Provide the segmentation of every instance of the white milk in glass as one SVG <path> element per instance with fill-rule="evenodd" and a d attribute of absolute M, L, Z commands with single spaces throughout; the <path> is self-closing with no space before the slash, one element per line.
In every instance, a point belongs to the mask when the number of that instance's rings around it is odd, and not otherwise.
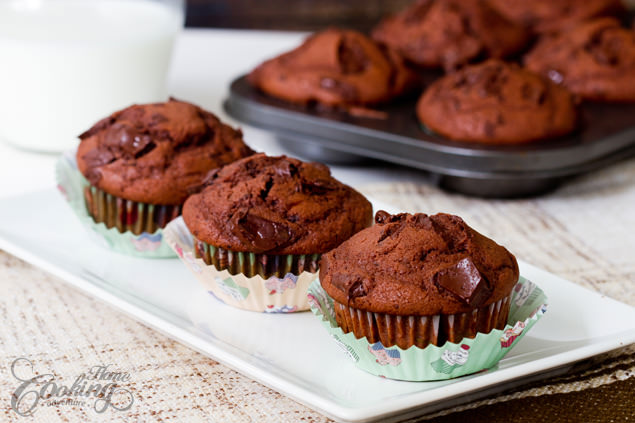
<path fill-rule="evenodd" d="M 0 138 L 19 147 L 41 151 L 60 151 L 74 147 L 78 144 L 77 136 L 97 121 L 115 111 L 134 103 L 161 101 L 166 99 L 166 75 L 174 39 L 183 22 L 182 3 L 178 0 L 169 4 L 147 0 L 0 0 Z"/>

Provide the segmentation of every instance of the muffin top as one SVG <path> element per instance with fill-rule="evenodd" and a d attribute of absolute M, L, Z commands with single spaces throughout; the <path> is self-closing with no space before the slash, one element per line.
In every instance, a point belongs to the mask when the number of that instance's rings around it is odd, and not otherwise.
<path fill-rule="evenodd" d="M 624 9 L 621 0 L 532 0 L 487 0 L 490 5 L 501 14 L 514 23 L 530 28 L 534 32 L 539 33 L 560 32 L 575 24 L 594 17 L 612 15 L 622 12 Z"/>
<path fill-rule="evenodd" d="M 112 195 L 129 200 L 159 205 L 181 205 L 190 193 L 200 190 L 202 180 L 211 170 L 254 153 L 243 143 L 241 131 L 225 125 L 214 115 L 192 104 L 171 99 L 165 103 L 134 105 L 115 113 L 99 122 L 79 136 L 80 142 L 76 156 L 79 169 L 92 185 Z"/>
<path fill-rule="evenodd" d="M 257 154 L 226 166 L 211 175 L 205 189 L 187 199 L 183 209 L 183 218 L 191 233 L 198 239 L 214 246 L 241 252 L 264 253 L 275 255 L 294 255 L 323 253 L 332 249 L 354 234 L 372 223 L 372 206 L 364 196 L 333 178 L 327 166 L 317 163 L 309 163 L 284 156 L 270 157 L 263 154 Z"/>
<path fill-rule="evenodd" d="M 439 79 L 429 86 L 417 103 L 417 116 L 425 126 L 449 139 L 492 144 L 507 144 L 522 143 L 565 135 L 575 129 L 577 118 L 576 108 L 573 96 L 564 88 L 539 75 L 523 69 L 516 65 L 492 59 L 481 64 L 468 66 L 454 73 Z"/>
<path fill-rule="evenodd" d="M 549 78 L 555 82 L 560 83 L 582 98 L 601 101 L 613 101 L 630 102 L 635 101 L 635 30 L 622 28 L 617 20 L 612 18 L 600 18 L 579 25 L 557 35 L 542 38 L 533 49 L 525 57 L 526 67 Z"/>
<path fill-rule="evenodd" d="M 397 315 L 427 315 L 464 313 L 490 304 L 508 296 L 520 277 L 516 258 L 503 247 L 469 227 L 460 217 L 447 214 L 428 215 L 424 214 L 404 214 L 392 215 L 380 210 L 375 217 L 376 225 L 360 232 L 332 251 L 322 256 L 320 264 L 320 281 L 326 292 L 338 302 L 360 310 Z"/>
<path fill-rule="evenodd" d="M 411 6 L 398 14 L 382 20 L 373 30 L 372 37 L 378 41 L 392 47 L 412 62 L 423 67 L 442 67 L 449 70 L 473 61 L 490 57 L 501 58 L 517 52 L 525 46 L 529 40 L 529 33 L 522 27 L 513 24 L 500 15 L 487 5 L 484 0 L 418 0 Z"/>
<path fill-rule="evenodd" d="M 413 71 L 406 66 L 402 58 L 396 53 L 380 46 L 364 35 L 356 31 L 331 28 L 310 36 L 296 49 L 265 62 L 252 71 L 249 76 L 249 81 L 261 90 L 270 95 L 290 102 L 302 104 L 320 103 L 329 106 L 368 105 L 385 102 L 401 94 L 417 84 L 417 77 Z"/>

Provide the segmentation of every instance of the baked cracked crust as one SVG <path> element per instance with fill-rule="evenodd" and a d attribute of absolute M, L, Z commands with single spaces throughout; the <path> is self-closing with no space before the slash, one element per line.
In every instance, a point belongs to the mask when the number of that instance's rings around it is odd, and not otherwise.
<path fill-rule="evenodd" d="M 374 39 L 391 47 L 401 54 L 408 60 L 422 67 L 442 67 L 448 70 L 461 66 L 467 63 L 488 58 L 502 58 L 515 53 L 524 48 L 529 40 L 529 34 L 524 28 L 510 22 L 493 10 L 482 0 L 418 0 L 410 7 L 395 15 L 382 20 L 373 30 L 372 35 Z"/>
<path fill-rule="evenodd" d="M 491 144 L 516 144 L 548 139 L 565 135 L 576 129 L 577 117 L 575 99 L 566 89 L 539 75 L 515 65 L 492 59 L 481 64 L 471 65 L 437 80 L 427 88 L 417 103 L 417 115 L 422 124 L 436 133 L 453 140 Z"/>
<path fill-rule="evenodd" d="M 263 154 L 257 154 L 224 167 L 210 177 L 206 188 L 186 201 L 183 210 L 183 218 L 191 233 L 198 239 L 211 245 L 234 251 L 282 255 L 315 254 L 327 252 L 372 223 L 372 206 L 363 195 L 332 177 L 327 166 L 319 163 L 309 163 L 284 156 L 270 157 Z"/>
<path fill-rule="evenodd" d="M 417 85 L 418 77 L 405 63 L 401 55 L 379 45 L 364 35 L 356 31 L 331 28 L 311 36 L 300 46 L 289 52 L 265 62 L 253 70 L 248 77 L 250 82 L 265 93 L 292 103 L 306 104 L 317 103 L 332 107 L 373 105 L 386 102 L 402 94 Z"/>
<path fill-rule="evenodd" d="M 621 27 L 618 21 L 612 18 L 602 18 L 586 22 L 558 35 L 543 38 L 537 44 L 524 58 L 525 67 L 533 71 L 539 73 L 564 86 L 574 93 L 585 99 L 600 101 L 625 102 L 635 102 L 635 30 Z"/>
<path fill-rule="evenodd" d="M 443 214 L 429 216 L 425 214 L 405 214 L 391 215 L 380 210 L 375 217 L 376 224 L 358 233 L 335 249 L 323 255 L 320 264 L 320 280 L 323 288 L 337 302 L 359 310 L 385 314 L 406 316 L 415 315 L 424 316 L 462 313 L 486 306 L 508 296 L 520 277 L 516 258 L 503 247 L 472 229 L 458 216 Z"/>
<path fill-rule="evenodd" d="M 80 142 L 76 155 L 79 170 L 92 185 L 110 194 L 127 200 L 158 205 L 181 205 L 189 195 L 202 187 L 201 182 L 209 172 L 223 165 L 254 153 L 243 141 L 241 132 L 224 124 L 214 115 L 192 104 L 171 99 L 165 103 L 134 105 L 115 113 L 99 122 L 80 136 Z"/>

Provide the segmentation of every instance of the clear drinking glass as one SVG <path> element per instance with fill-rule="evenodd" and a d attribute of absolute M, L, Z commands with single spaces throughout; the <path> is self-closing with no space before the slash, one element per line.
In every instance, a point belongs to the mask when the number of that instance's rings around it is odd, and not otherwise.
<path fill-rule="evenodd" d="M 166 77 L 174 41 L 184 22 L 184 0 L 0 0 L 0 139 L 25 149 L 49 152 L 66 150 L 77 145 L 77 136 L 97 121 L 115 111 L 134 103 L 163 101 L 167 98 Z"/>

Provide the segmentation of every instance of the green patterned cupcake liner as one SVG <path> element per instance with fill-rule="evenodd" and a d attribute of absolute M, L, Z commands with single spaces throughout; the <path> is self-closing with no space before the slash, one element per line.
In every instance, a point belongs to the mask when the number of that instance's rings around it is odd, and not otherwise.
<path fill-rule="evenodd" d="M 429 345 L 424 348 L 413 346 L 405 350 L 397 346 L 387 348 L 380 342 L 369 342 L 367 338 L 357 338 L 352 332 L 344 333 L 335 320 L 334 300 L 323 290 L 319 281 L 314 281 L 310 287 L 308 295 L 311 311 L 318 317 L 329 334 L 343 349 L 358 367 L 372 374 L 392 379 L 412 381 L 428 381 L 449 379 L 491 369 L 502 359 L 546 312 L 547 297 L 539 287 L 522 276 L 513 289 L 507 323 L 504 329 L 494 329 L 487 333 L 478 332 L 474 338 L 464 338 L 457 343 L 447 342 L 441 346 Z"/>
<path fill-rule="evenodd" d="M 312 255 L 285 255 L 277 256 L 237 252 L 216 248 L 193 238 L 181 216 L 168 224 L 164 233 L 167 241 L 188 268 L 210 294 L 226 304 L 238 308 L 251 311 L 273 313 L 288 313 L 309 310 L 307 293 L 308 287 L 317 277 L 318 254 Z"/>
<path fill-rule="evenodd" d="M 170 247 L 163 239 L 163 226 L 180 213 L 180 207 L 170 206 L 157 206 L 125 200 L 108 194 L 90 185 L 78 169 L 75 159 L 74 154 L 69 152 L 62 155 L 56 164 L 56 176 L 58 188 L 82 223 L 88 228 L 91 235 L 97 243 L 120 253 L 148 258 L 162 258 L 175 257 L 174 251 Z"/>
<path fill-rule="evenodd" d="M 108 228 L 115 228 L 122 233 L 129 231 L 136 235 L 144 233 L 152 234 L 166 226 L 172 220 L 181 214 L 181 206 L 155 205 L 127 200 L 109 194 L 91 185 L 85 179 L 82 184 L 86 208 L 88 213 L 96 223 L 102 223 Z"/>

